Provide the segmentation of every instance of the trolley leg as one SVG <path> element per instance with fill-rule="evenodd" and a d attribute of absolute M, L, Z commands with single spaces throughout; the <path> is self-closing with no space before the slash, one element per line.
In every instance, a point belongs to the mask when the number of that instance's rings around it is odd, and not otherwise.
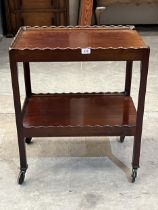
<path fill-rule="evenodd" d="M 127 61 L 126 64 L 126 72 L 125 85 L 125 89 L 124 91 L 126 96 L 130 96 L 131 88 L 132 73 L 133 61 Z M 120 137 L 120 142 L 123 143 L 125 139 L 125 136 L 123 135 L 121 136 Z M 123 118 L 123 124 L 124 122 L 124 121 L 128 120 Z M 126 113 L 125 116 L 126 118 Z"/>
<path fill-rule="evenodd" d="M 20 186 L 23 182 L 25 178 L 25 174 L 28 167 L 26 157 L 25 142 L 24 143 L 25 138 L 19 135 L 18 140 L 19 149 L 20 161 L 20 170 L 18 178 L 18 184 L 20 184 Z"/>
<path fill-rule="evenodd" d="M 24 76 L 25 86 L 26 96 L 29 97 L 31 96 L 32 92 L 31 85 L 30 70 L 30 66 L 28 62 L 24 62 L 23 64 L 24 72 Z"/>
<path fill-rule="evenodd" d="M 143 118 L 145 101 L 146 87 L 147 83 L 147 79 L 149 60 L 149 53 L 147 53 L 144 57 L 144 58 L 141 62 L 141 72 L 140 83 L 138 101 L 137 113 L 136 128 L 136 132 L 134 138 L 133 153 L 132 168 L 133 166 L 132 177 L 132 182 L 134 182 L 137 175 L 137 170 L 139 167 L 140 152 L 141 144 L 142 128 L 143 122 Z"/>
<path fill-rule="evenodd" d="M 26 143 L 28 144 L 32 143 L 31 142 L 32 137 L 26 137 L 25 140 Z"/>
<path fill-rule="evenodd" d="M 25 86 L 26 96 L 29 97 L 30 97 L 32 93 L 31 82 L 30 70 L 30 66 L 29 62 L 24 62 L 23 64 L 24 72 L 24 76 Z M 31 139 L 33 138 L 29 137 L 26 137 L 25 140 L 26 143 L 29 144 L 31 143 Z"/>
<path fill-rule="evenodd" d="M 120 136 L 120 142 L 123 143 L 125 138 L 125 136 Z"/>
<path fill-rule="evenodd" d="M 18 180 L 18 183 L 21 184 L 23 183 L 25 175 L 25 173 L 28 167 L 26 157 L 26 153 L 24 139 L 23 132 L 22 115 L 21 105 L 20 98 L 19 84 L 18 77 L 18 72 L 17 63 L 14 59 L 14 58 L 11 53 L 10 56 L 10 66 L 11 72 L 12 86 L 13 90 L 14 104 L 15 109 L 16 123 L 17 128 L 18 142 L 19 149 L 20 163 L 20 172 Z"/>
<path fill-rule="evenodd" d="M 131 87 L 132 73 L 133 61 L 127 61 L 126 64 L 126 72 L 125 87 L 125 94 L 126 96 L 130 96 L 131 91 Z"/>

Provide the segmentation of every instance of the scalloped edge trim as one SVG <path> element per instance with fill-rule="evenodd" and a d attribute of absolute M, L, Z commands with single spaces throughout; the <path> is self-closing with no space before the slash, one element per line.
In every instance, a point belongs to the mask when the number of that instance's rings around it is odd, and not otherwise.
<path fill-rule="evenodd" d="M 74 125 L 70 125 L 62 126 L 64 125 L 50 126 L 26 126 L 24 122 L 23 125 L 23 127 L 26 128 L 36 128 L 36 129 L 40 128 L 38 129 L 43 128 L 134 128 L 137 126 L 135 125 L 113 125 L 115 126 L 107 125 L 78 125 L 72 126 Z"/>
<path fill-rule="evenodd" d="M 113 95 L 111 96 L 115 95 L 119 95 L 117 96 L 123 95 L 121 96 L 126 96 L 124 91 L 120 92 L 116 91 L 112 92 L 108 91 L 109 92 L 66 92 L 56 93 L 58 92 L 51 93 L 47 92 L 49 93 L 32 93 L 31 97 L 37 96 L 41 96 L 42 94 L 42 96 L 55 95 L 84 95 L 82 96 L 87 95 L 92 95 L 90 94 L 99 95 Z M 126 97 L 130 97 L 132 96 L 128 96 Z"/>
<path fill-rule="evenodd" d="M 52 51 L 59 50 L 80 50 L 83 48 L 79 47 L 73 48 L 68 47 L 64 48 L 59 47 L 53 48 L 48 47 L 44 48 L 19 48 L 21 49 L 17 48 L 10 47 L 9 50 L 9 51 L 13 50 L 22 51 L 28 50 L 29 51 L 36 51 L 34 50 L 43 51 L 48 50 Z M 140 47 L 133 47 L 133 46 L 126 48 L 128 47 L 106 47 L 108 48 L 102 47 L 98 47 L 94 48 L 89 46 L 87 47 L 85 47 L 90 49 L 93 50 L 111 50 L 109 49 L 114 50 L 133 50 L 144 49 L 148 49 L 148 46 Z"/>
<path fill-rule="evenodd" d="M 84 29 L 86 28 L 97 29 L 95 28 L 100 29 L 104 29 L 104 28 L 112 30 L 114 29 L 121 30 L 127 29 L 128 30 L 134 30 L 135 28 L 135 26 L 133 25 L 100 25 L 102 26 L 97 25 L 93 25 L 93 26 L 88 25 L 82 26 L 78 25 L 76 26 L 70 25 L 68 26 L 24 26 L 20 27 L 24 30 L 31 29 L 55 29 L 53 28 L 58 29 L 79 29 L 84 28 Z"/>

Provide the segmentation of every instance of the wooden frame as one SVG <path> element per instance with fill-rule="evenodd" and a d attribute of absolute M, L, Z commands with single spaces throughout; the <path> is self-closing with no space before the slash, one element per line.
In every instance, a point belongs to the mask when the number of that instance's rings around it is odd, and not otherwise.
<path fill-rule="evenodd" d="M 42 26 L 44 25 L 49 26 L 53 25 L 58 26 L 62 25 L 66 26 L 69 25 L 69 0 L 54 0 L 48 1 L 42 0 L 38 2 L 38 1 L 17 0 L 11 1 L 13 0 L 4 0 L 3 2 L 4 6 L 6 23 L 5 22 L 6 28 L 5 30 L 8 37 L 14 36 L 17 32 L 19 28 L 19 27 L 27 25 L 32 26 L 37 26 L 35 25 Z"/>
<path fill-rule="evenodd" d="M 93 0 L 81 0 L 79 4 L 79 18 L 78 25 L 83 26 L 91 25 L 92 23 L 93 7 L 93 2 L 94 4 Z"/>

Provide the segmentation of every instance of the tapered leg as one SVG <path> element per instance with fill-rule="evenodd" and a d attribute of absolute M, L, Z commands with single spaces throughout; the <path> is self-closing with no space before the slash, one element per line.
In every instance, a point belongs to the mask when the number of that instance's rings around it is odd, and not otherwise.
<path fill-rule="evenodd" d="M 28 62 L 24 62 L 23 64 L 24 70 L 24 78 L 25 84 L 26 96 L 29 97 L 30 97 L 30 96 L 32 93 L 31 85 L 30 70 L 30 66 Z"/>
<path fill-rule="evenodd" d="M 15 109 L 16 123 L 17 128 L 18 142 L 19 149 L 20 161 L 20 173 L 22 173 L 24 175 L 27 169 L 28 165 L 27 166 L 26 153 L 24 140 L 23 131 L 22 118 L 21 109 L 20 94 L 19 89 L 18 72 L 17 63 L 15 62 L 14 61 L 12 57 L 10 55 L 10 66 L 11 72 L 12 86 L 13 90 L 14 104 Z M 20 184 L 22 184 L 23 180 L 21 183 L 22 178 L 19 183 Z M 24 177 L 23 175 L 22 177 Z"/>
<path fill-rule="evenodd" d="M 132 73 L 133 61 L 127 61 L 126 64 L 126 72 L 125 87 L 125 95 L 130 96 L 131 88 Z"/>
<path fill-rule="evenodd" d="M 126 64 L 126 71 L 125 86 L 125 90 L 124 91 L 126 96 L 130 96 L 131 88 L 132 73 L 133 61 L 127 61 Z M 125 138 L 125 136 L 120 136 L 120 142 L 123 143 Z M 124 119 L 123 120 L 124 122 Z"/>
<path fill-rule="evenodd" d="M 24 62 L 23 64 L 24 72 L 24 76 L 25 86 L 26 96 L 29 97 L 30 97 L 32 93 L 31 82 L 30 70 L 30 66 L 28 62 Z M 29 137 L 26 137 L 25 140 L 26 143 L 29 144 L 31 143 L 31 139 L 33 138 Z"/>
<path fill-rule="evenodd" d="M 120 142 L 123 143 L 125 138 L 126 137 L 122 135 L 121 137 L 120 135 Z"/>
<path fill-rule="evenodd" d="M 26 159 L 26 155 L 25 142 L 24 143 L 25 138 L 19 135 L 18 136 L 18 143 L 19 147 L 20 161 L 20 169 L 26 171 L 26 170 L 28 167 Z"/>
<path fill-rule="evenodd" d="M 31 139 L 33 138 L 29 137 L 26 137 L 25 140 L 26 143 L 29 144 L 31 143 Z"/>
<path fill-rule="evenodd" d="M 139 91 L 138 102 L 137 113 L 136 128 L 136 132 L 134 138 L 133 155 L 132 165 L 134 172 L 139 168 L 140 151 L 141 145 L 141 139 L 142 133 L 143 117 L 144 112 L 145 98 L 146 91 L 147 79 L 148 70 L 149 60 L 149 53 L 144 56 L 143 62 L 142 60 L 141 63 L 141 71 L 140 84 Z M 133 172 L 132 174 L 132 179 L 133 177 Z M 134 180 L 131 181 L 135 181 L 135 178 Z"/>

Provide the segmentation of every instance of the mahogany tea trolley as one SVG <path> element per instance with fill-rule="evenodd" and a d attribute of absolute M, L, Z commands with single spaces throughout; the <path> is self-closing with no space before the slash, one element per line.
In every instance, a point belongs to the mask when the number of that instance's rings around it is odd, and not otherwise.
<path fill-rule="evenodd" d="M 144 108 L 148 70 L 149 56 L 150 49 L 146 45 L 137 32 L 130 27 L 81 27 L 21 27 L 9 49 L 10 63 L 14 101 L 16 120 L 20 160 L 20 173 L 18 179 L 19 184 L 23 183 L 28 165 L 27 164 L 25 146 L 25 142 L 29 143 L 32 137 L 94 136 L 120 136 L 120 141 L 123 142 L 125 136 L 134 136 L 132 170 L 132 182 L 134 182 L 137 175 L 137 171 L 139 164 L 141 141 Z M 31 87 L 30 67 L 29 62 L 67 62 L 69 61 L 73 62 L 78 61 L 97 61 L 126 61 L 126 65 L 125 88 L 123 92 L 111 93 L 102 92 L 98 93 L 61 93 L 37 94 L 33 93 Z M 130 95 L 131 87 L 132 71 L 133 61 L 140 61 L 141 65 L 140 74 L 140 85 L 138 93 L 138 104 L 136 109 Z M 21 106 L 18 73 L 18 65 L 19 61 L 23 63 L 24 72 L 26 95 L 23 106 Z"/>

